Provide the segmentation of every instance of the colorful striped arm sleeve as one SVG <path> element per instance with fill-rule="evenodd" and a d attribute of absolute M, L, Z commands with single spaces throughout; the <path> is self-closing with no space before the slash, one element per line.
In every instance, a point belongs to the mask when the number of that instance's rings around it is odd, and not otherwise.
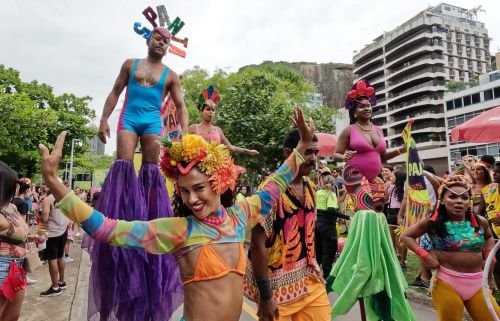
<path fill-rule="evenodd" d="M 129 221 L 109 219 L 94 209 L 83 202 L 71 191 L 56 205 L 63 213 L 71 219 L 81 224 L 82 228 L 93 238 L 113 245 L 127 248 L 142 249 L 150 253 L 157 254 L 168 253 L 174 251 L 183 247 L 188 237 L 187 220 L 184 218 L 162 218 L 150 221 Z"/>
<path fill-rule="evenodd" d="M 267 215 L 278 201 L 280 197 L 281 193 L 285 192 L 287 185 L 297 176 L 300 165 L 304 162 L 303 156 L 295 150 L 287 159 L 256 193 L 256 195 L 247 198 L 235 206 L 240 207 L 240 210 L 236 209 L 237 214 L 243 212 L 243 213 L 247 223 L 247 229 L 252 228 L 259 222 L 262 217 Z"/>

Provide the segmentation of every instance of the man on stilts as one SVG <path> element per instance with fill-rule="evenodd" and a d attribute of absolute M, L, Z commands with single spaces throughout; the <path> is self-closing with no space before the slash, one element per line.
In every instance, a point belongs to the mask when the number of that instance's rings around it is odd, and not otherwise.
<path fill-rule="evenodd" d="M 160 147 L 158 142 L 162 127 L 161 111 L 162 101 L 169 94 L 177 109 L 176 113 L 183 133 L 187 132 L 188 116 L 182 96 L 179 76 L 168 67 L 162 63 L 162 59 L 170 48 L 170 41 L 175 37 L 164 27 L 157 26 L 145 36 L 149 54 L 143 59 L 127 59 L 123 64 L 112 90 L 106 99 L 99 129 L 99 137 L 105 144 L 110 135 L 108 119 L 116 105 L 120 95 L 126 87 L 126 96 L 119 120 L 117 138 L 117 158 L 106 177 L 96 209 L 115 219 L 138 220 L 151 220 L 156 218 L 173 216 L 164 178 L 160 174 L 158 166 Z M 168 320 L 177 307 L 182 303 L 183 293 L 180 275 L 174 257 L 170 255 L 154 256 L 141 251 L 120 249 L 101 243 L 95 243 L 92 252 L 92 266 L 89 291 L 88 320 L 98 316 L 100 320 L 149 320 L 153 321 Z M 142 156 L 142 165 L 137 178 L 134 167 L 133 158 L 138 140 L 140 141 Z"/>

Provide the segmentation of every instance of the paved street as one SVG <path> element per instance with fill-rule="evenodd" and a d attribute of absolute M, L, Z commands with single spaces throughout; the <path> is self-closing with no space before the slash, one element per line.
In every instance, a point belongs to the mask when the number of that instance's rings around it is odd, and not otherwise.
<path fill-rule="evenodd" d="M 90 270 L 90 263 L 88 254 L 80 249 L 80 240 L 76 241 L 71 250 L 71 255 L 76 261 L 66 265 L 66 281 L 68 285 L 68 289 L 59 297 L 46 298 L 39 297 L 39 293 L 47 289 L 50 284 L 50 279 L 47 265 L 40 267 L 30 277 L 37 279 L 39 283 L 29 286 L 28 288 L 20 321 L 86 321 L 86 311 L 88 287 L 88 277 Z M 432 309 L 426 306 L 416 303 L 412 303 L 415 312 L 419 321 L 438 321 Z M 241 321 L 253 321 L 257 320 L 255 304 L 245 299 L 242 312 Z M 357 305 L 347 315 L 338 317 L 334 320 L 343 321 L 356 321 L 360 320 L 359 306 Z M 182 312 L 182 307 L 173 315 L 173 321 L 179 320 Z M 335 295 L 331 293 L 329 301 L 333 303 L 335 300 Z"/>

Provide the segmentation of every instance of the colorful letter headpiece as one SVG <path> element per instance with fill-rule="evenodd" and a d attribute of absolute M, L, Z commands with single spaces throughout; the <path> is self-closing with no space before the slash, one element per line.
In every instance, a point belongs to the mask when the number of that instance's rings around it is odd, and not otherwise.
<path fill-rule="evenodd" d="M 440 214 L 439 211 L 440 206 L 442 203 L 443 195 L 445 190 L 450 190 L 450 187 L 455 186 L 461 186 L 466 189 L 463 193 L 470 193 L 471 185 L 469 180 L 465 176 L 461 175 L 455 175 L 450 176 L 442 182 L 438 190 L 437 203 L 434 211 L 430 219 L 432 221 L 437 221 Z M 470 198 L 470 204 L 469 204 L 471 216 L 470 216 L 471 226 L 475 227 L 479 226 L 473 212 L 473 207 L 472 198 Z"/>
<path fill-rule="evenodd" d="M 145 17 L 151 24 L 153 28 L 153 31 L 144 26 L 139 22 L 134 22 L 134 31 L 139 35 L 146 39 L 150 39 L 153 33 L 157 33 L 170 41 L 174 41 L 182 44 L 186 49 L 188 45 L 188 37 L 183 39 L 176 37 L 177 33 L 181 30 L 185 23 L 178 17 L 175 18 L 173 22 L 171 22 L 164 4 L 157 7 L 157 13 L 152 7 L 148 7 L 142 12 Z M 186 51 L 169 43 L 168 52 L 169 52 L 184 58 L 186 57 Z M 159 20 L 159 27 L 156 21 L 157 17 Z"/>
<path fill-rule="evenodd" d="M 198 99 L 198 108 L 201 109 L 205 105 L 212 106 L 210 107 L 215 107 L 218 103 L 220 100 L 220 96 L 219 96 L 217 91 L 212 84 L 209 87 L 204 90 L 203 91 L 200 95 Z"/>
<path fill-rule="evenodd" d="M 213 142 L 209 143 L 199 135 L 190 134 L 182 137 L 181 142 L 173 142 L 166 136 L 162 140 L 162 150 L 160 162 L 160 166 L 165 175 L 172 178 L 177 179 L 180 174 L 187 174 L 195 165 L 202 172 L 208 175 L 213 189 L 220 194 L 224 193 L 229 188 L 234 191 L 237 176 L 237 172 L 232 158 L 229 151 L 225 145 Z"/>
<path fill-rule="evenodd" d="M 375 107 L 377 103 L 376 99 L 375 90 L 366 80 L 361 80 L 354 84 L 348 94 L 346 101 L 345 108 L 349 110 L 354 109 L 358 106 L 358 104 L 364 101 L 368 101 L 372 107 Z"/>

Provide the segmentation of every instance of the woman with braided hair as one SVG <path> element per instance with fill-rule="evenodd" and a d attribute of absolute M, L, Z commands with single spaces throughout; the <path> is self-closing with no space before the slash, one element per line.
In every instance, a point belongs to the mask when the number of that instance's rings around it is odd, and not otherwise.
<path fill-rule="evenodd" d="M 281 167 L 274 173 L 256 194 L 233 206 L 225 208 L 221 205 L 220 195 L 235 186 L 236 172 L 234 164 L 227 147 L 213 142 L 209 143 L 198 135 L 185 135 L 180 142 L 166 141 L 161 158 L 161 167 L 166 176 L 175 178 L 185 210 L 180 217 L 160 218 L 148 221 L 133 221 L 110 219 L 84 203 L 62 184 L 57 179 L 56 173 L 60 163 L 65 136 L 65 131 L 59 136 L 51 154 L 45 146 L 40 145 L 42 156 L 42 174 L 45 182 L 53 192 L 61 211 L 73 220 L 80 223 L 85 231 L 95 239 L 117 246 L 133 249 L 138 249 L 155 254 L 172 253 L 176 258 L 184 285 L 184 320 L 225 321 L 238 321 L 240 316 L 243 300 L 243 277 L 246 259 L 243 247 L 245 235 L 276 203 L 288 184 L 294 179 L 304 159 L 305 151 L 311 147 L 314 134 L 313 122 L 308 126 L 305 122 L 301 108 L 296 108 L 293 119 L 299 130 L 301 139 L 298 145 Z"/>
<path fill-rule="evenodd" d="M 433 278 L 431 288 L 432 299 L 440 321 L 462 321 L 464 305 L 474 321 L 494 321 L 488 310 L 482 289 L 483 267 L 484 262 L 492 248 L 494 243 L 491 230 L 486 219 L 474 214 L 473 210 L 471 186 L 467 178 L 460 175 L 448 177 L 441 185 L 438 192 L 438 200 L 433 214 L 430 219 L 426 219 L 410 227 L 401 237 L 406 246 L 420 257 L 429 268 L 437 269 L 437 272 Z M 420 247 L 416 240 L 426 233 L 430 236 L 433 250 L 427 251 Z M 490 293 L 490 299 L 499 317 L 500 309 Z"/>

